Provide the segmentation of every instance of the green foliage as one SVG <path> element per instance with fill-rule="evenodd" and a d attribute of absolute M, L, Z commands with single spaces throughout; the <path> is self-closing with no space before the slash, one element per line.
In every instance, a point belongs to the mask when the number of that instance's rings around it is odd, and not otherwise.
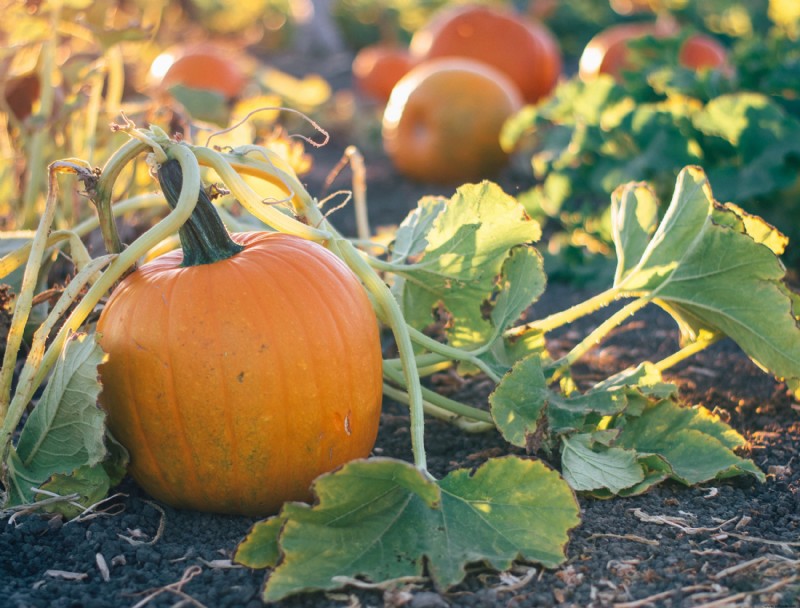
<path fill-rule="evenodd" d="M 460 347 L 483 343 L 513 322 L 543 292 L 545 280 L 537 254 L 528 244 L 537 240 L 541 233 L 538 223 L 527 218 L 519 204 L 496 185 L 485 182 L 480 184 L 462 186 L 451 199 L 425 198 L 400 226 L 390 258 L 396 275 L 395 292 L 401 304 L 406 319 L 412 326 L 422 329 L 433 321 L 431 312 L 440 302 L 444 305 L 452 319 L 447 330 L 448 341 L 454 346 Z M 525 286 L 510 293 L 504 286 L 513 285 Z M 495 303 L 491 316 L 486 314 L 486 306 Z M 522 251 L 511 257 L 517 247 Z"/>
<path fill-rule="evenodd" d="M 661 371 L 724 335 L 733 338 L 754 360 L 794 386 L 800 376 L 800 331 L 791 305 L 797 298 L 783 285 L 783 269 L 778 258 L 786 239 L 761 219 L 714 201 L 704 173 L 694 166 L 680 172 L 671 201 L 660 221 L 656 194 L 643 183 L 630 183 L 614 192 L 610 229 L 619 258 L 613 287 L 586 302 L 519 327 L 514 320 L 541 292 L 541 260 L 516 238 L 501 239 L 498 235 L 518 233 L 524 225 L 510 200 L 491 184 L 464 186 L 453 199 L 426 198 L 402 225 L 383 269 L 399 277 L 394 286 L 408 316 L 422 326 L 433 321 L 434 308 L 468 325 L 458 311 L 465 303 L 442 289 L 437 296 L 405 300 L 407 288 L 433 284 L 443 274 L 476 283 L 484 273 L 495 273 L 494 307 L 483 314 L 494 330 L 483 333 L 484 343 L 466 343 L 498 377 L 488 403 L 495 426 L 509 443 L 535 453 L 559 454 L 563 481 L 537 461 L 503 458 L 487 462 L 475 472 L 455 471 L 439 482 L 407 463 L 383 459 L 355 462 L 317 480 L 314 488 L 317 500 L 311 505 L 286 504 L 279 515 L 256 525 L 237 553 L 237 560 L 251 567 L 271 568 L 263 598 L 271 602 L 304 591 L 334 589 L 358 577 L 377 583 L 426 574 L 443 590 L 463 580 L 465 564 L 481 562 L 502 570 L 519 558 L 551 565 L 563 559 L 563 542 L 576 514 L 571 491 L 603 497 L 636 495 L 668 479 L 691 485 L 738 474 L 766 479 L 755 464 L 736 452 L 745 446 L 743 437 L 708 409 L 681 403 L 676 386 L 664 380 Z M 652 302 L 669 310 L 682 329 L 685 349 L 655 364 L 646 361 L 587 387 L 579 387 L 570 374 L 573 363 L 639 307 Z M 545 345 L 548 332 L 619 299 L 632 299 L 559 360 L 552 359 Z M 431 364 L 439 349 L 429 341 L 421 341 L 419 358 Z M 467 263 L 443 272 L 451 251 Z M 447 333 L 449 357 L 459 342 Z M 485 233 L 475 236 L 486 221 Z"/>
<path fill-rule="evenodd" d="M 586 84 L 573 78 L 559 86 L 552 98 L 538 105 L 525 108 L 508 122 L 501 137 L 504 147 L 530 158 L 536 185 L 521 199 L 533 217 L 550 219 L 567 234 L 579 231 L 602 243 L 610 244 L 610 226 L 604 201 L 617 185 L 628 181 L 649 181 L 660 198 L 665 199 L 680 169 L 688 164 L 703 165 L 723 200 L 734 199 L 747 210 L 788 228 L 797 224 L 788 220 L 799 204 L 788 195 L 797 182 L 797 169 L 800 164 L 800 121 L 788 113 L 772 98 L 758 93 L 736 92 L 714 97 L 709 101 L 687 98 L 689 85 L 678 91 L 676 83 L 681 71 L 653 71 L 650 81 L 665 98 L 641 102 L 634 93 L 605 76 Z M 693 87 L 710 75 L 691 77 Z M 595 246 L 593 251 L 603 253 L 603 247 Z"/>
<path fill-rule="evenodd" d="M 672 200 L 658 228 L 634 265 L 623 259 L 617 269 L 617 287 L 626 293 L 640 295 L 645 293 L 671 314 L 678 324 L 684 341 L 695 341 L 702 332 L 730 336 L 758 364 L 781 378 L 798 378 L 800 355 L 800 331 L 792 313 L 792 301 L 783 282 L 785 270 L 777 255 L 782 253 L 783 239 L 757 218 L 750 217 L 743 222 L 737 208 L 722 206 L 715 202 L 705 175 L 697 168 L 689 167 L 680 172 Z M 614 198 L 615 215 L 636 215 L 637 195 L 643 190 L 635 185 L 622 188 Z M 651 193 L 645 193 L 645 205 L 651 206 Z M 638 234 L 641 229 L 628 223 L 629 229 Z"/>
<path fill-rule="evenodd" d="M 264 593 L 264 601 L 275 601 L 303 591 L 333 589 L 360 575 L 374 582 L 428 574 L 439 589 L 446 589 L 464 580 L 466 566 L 479 561 L 499 570 L 509 569 L 515 559 L 535 561 L 551 567 L 563 562 L 569 530 L 578 524 L 579 509 L 573 494 L 558 474 L 539 462 L 509 457 L 489 461 L 474 471 L 456 470 L 437 483 L 407 463 L 385 459 L 351 462 L 335 473 L 320 477 L 313 486 L 318 499 L 313 506 L 288 503 L 277 517 L 257 525 L 237 551 L 236 560 L 250 567 L 264 566 L 272 561 L 276 541 L 281 551 L 280 561 L 269 576 Z M 268 559 L 258 559 L 259 552 L 269 555 Z"/>
<path fill-rule="evenodd" d="M 105 415 L 96 405 L 101 386 L 97 379 L 97 366 L 103 361 L 104 355 L 93 337 L 85 334 L 76 334 L 67 343 L 37 406 L 25 422 L 15 446 L 11 447 L 4 484 L 7 489 L 6 507 L 32 502 L 37 499 L 37 488 L 42 487 L 54 492 L 79 493 L 83 504 L 87 506 L 105 496 L 112 485 L 121 479 L 126 459 L 124 449 L 112 442 L 107 442 L 104 423 Z"/>

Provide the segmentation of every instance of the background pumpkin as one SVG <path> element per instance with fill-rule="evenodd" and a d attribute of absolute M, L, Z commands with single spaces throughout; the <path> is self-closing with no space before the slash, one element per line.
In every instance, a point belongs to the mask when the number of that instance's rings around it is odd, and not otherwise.
<path fill-rule="evenodd" d="M 309 483 L 317 476 L 355 458 L 368 456 L 377 435 L 382 395 L 382 362 L 377 318 L 362 286 L 346 265 L 321 245 L 280 233 L 245 233 L 232 236 L 245 249 L 224 260 L 182 268 L 182 251 L 169 252 L 132 273 L 115 289 L 99 320 L 97 330 L 109 360 L 101 366 L 102 399 L 111 432 L 131 453 L 130 473 L 149 494 L 171 506 L 217 512 L 263 515 L 276 512 L 286 500 L 309 500 Z"/>

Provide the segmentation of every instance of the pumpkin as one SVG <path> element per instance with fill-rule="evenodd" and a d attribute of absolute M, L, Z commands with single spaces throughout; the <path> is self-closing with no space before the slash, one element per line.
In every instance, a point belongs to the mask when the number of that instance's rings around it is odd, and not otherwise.
<path fill-rule="evenodd" d="M 261 517 L 276 512 L 286 500 L 309 500 L 309 484 L 316 477 L 352 459 L 368 456 L 376 439 L 382 396 L 382 359 L 377 319 L 362 284 L 342 261 L 319 244 L 285 234 L 256 232 L 228 235 L 201 188 L 201 200 L 181 233 L 183 248 L 158 257 L 126 277 L 113 292 L 98 321 L 99 342 L 109 357 L 100 367 L 101 403 L 107 413 L 108 430 L 131 452 L 130 474 L 150 495 L 174 507 Z M 162 175 L 162 187 L 171 203 L 178 198 L 166 185 Z M 169 160 L 173 184 L 178 163 Z M 197 221 L 206 212 L 206 221 Z"/>

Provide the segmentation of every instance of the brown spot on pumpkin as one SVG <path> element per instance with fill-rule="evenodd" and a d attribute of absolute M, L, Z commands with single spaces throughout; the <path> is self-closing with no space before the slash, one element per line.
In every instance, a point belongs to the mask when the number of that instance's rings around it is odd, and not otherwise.
<path fill-rule="evenodd" d="M 243 383 L 245 375 L 245 374 L 244 370 L 237 375 L 237 379 L 239 383 Z"/>

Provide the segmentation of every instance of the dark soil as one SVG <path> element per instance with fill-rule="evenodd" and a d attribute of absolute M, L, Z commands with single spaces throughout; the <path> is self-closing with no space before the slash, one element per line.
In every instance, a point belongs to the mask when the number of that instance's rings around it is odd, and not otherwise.
<path fill-rule="evenodd" d="M 280 606 L 405 606 L 420 608 L 451 606 L 620 606 L 800 606 L 800 411 L 782 385 L 760 371 L 730 342 L 722 342 L 678 369 L 669 379 L 677 383 L 687 404 L 700 403 L 723 414 L 750 442 L 749 455 L 769 476 L 764 484 L 740 477 L 692 488 L 668 482 L 639 497 L 604 501 L 579 496 L 583 523 L 573 532 L 565 564 L 556 570 L 544 570 L 535 565 L 521 565 L 503 576 L 475 565 L 463 585 L 442 593 L 425 583 L 382 591 L 349 588 L 338 594 L 313 594 L 285 600 Z M 261 606 L 260 593 L 266 573 L 230 565 L 231 554 L 255 520 L 182 511 L 154 503 L 127 479 L 96 514 L 68 523 L 57 517 L 26 515 L 0 521 L 0 606 L 12 608 L 79 608 L 133 606 L 205 606 L 212 608 Z M 670 318 L 656 309 L 638 314 L 590 357 L 580 372 L 585 380 L 609 375 L 633 362 L 657 358 L 674 349 L 678 335 Z M 433 420 L 427 424 L 428 458 L 433 474 L 440 476 L 455 468 L 476 466 L 487 458 L 512 452 L 496 432 L 472 436 Z M 452 194 L 452 189 L 415 185 L 397 176 L 375 146 L 367 155 L 370 209 L 374 226 L 399 222 L 423 194 Z M 405 408 L 387 399 L 375 454 L 410 459 L 409 420 Z M 334 134 L 332 145 L 315 154 L 317 166 L 307 179 L 311 193 L 323 196 L 321 183 L 348 142 Z M 529 314 L 537 318 L 591 294 L 553 284 Z M 484 404 L 488 387 L 476 379 L 456 387 L 462 399 Z M 579 335 L 573 331 L 558 335 L 551 344 L 553 351 L 568 348 Z M 355 233 L 350 212 L 344 208 L 333 219 L 348 234 Z M 515 193 L 515 177 L 506 174 L 501 181 L 509 192 Z M 330 189 L 348 187 L 345 171 Z M 452 384 L 453 378 L 442 377 L 442 384 Z M 580 334 L 596 320 L 588 319 Z"/>

